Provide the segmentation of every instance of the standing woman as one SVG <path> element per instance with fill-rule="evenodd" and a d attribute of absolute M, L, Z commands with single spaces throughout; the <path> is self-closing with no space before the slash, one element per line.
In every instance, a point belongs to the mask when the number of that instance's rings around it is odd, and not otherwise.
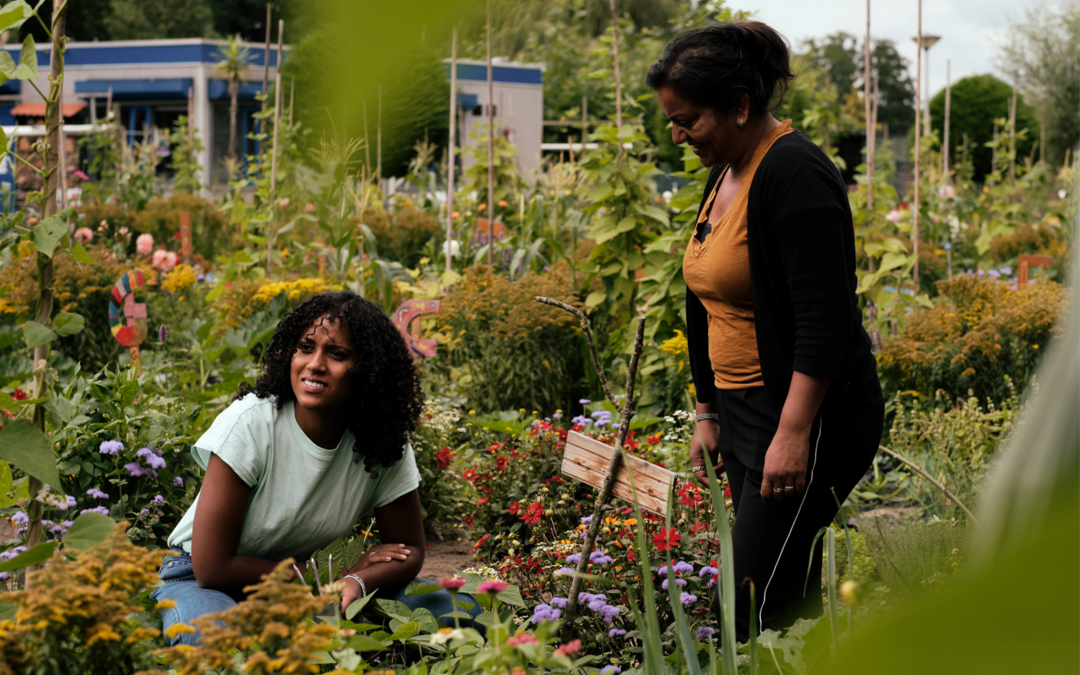
<path fill-rule="evenodd" d="M 349 532 L 363 515 L 373 511 L 382 543 L 365 552 L 353 566 L 335 576 L 344 580 L 341 607 L 378 590 L 378 597 L 400 600 L 411 607 L 425 606 L 438 618 L 455 610 L 447 591 L 402 598 L 406 585 L 418 575 L 424 560 L 425 542 L 418 488 L 421 479 L 408 441 L 423 407 L 419 379 L 412 357 L 395 325 L 375 305 L 348 291 L 320 294 L 299 305 L 279 323 L 264 356 L 263 373 L 253 388 L 243 384 L 231 404 L 193 446 L 193 455 L 206 472 L 200 494 L 167 540 L 174 552 L 165 558 L 159 574 L 163 584 L 154 591 L 154 600 L 171 600 L 174 606 L 161 609 L 164 628 L 228 609 L 244 598 L 243 588 L 257 583 L 287 557 L 304 562 L 316 551 Z M 198 634 L 179 633 L 171 643 L 195 644 Z"/>
<path fill-rule="evenodd" d="M 787 40 L 762 22 L 744 21 L 691 30 L 673 39 L 646 77 L 671 125 L 675 144 L 689 143 L 710 173 L 694 236 L 686 249 L 683 268 L 687 286 L 687 331 L 698 422 L 690 452 L 696 479 L 707 484 L 705 461 L 728 474 L 735 514 L 733 541 L 737 640 L 749 638 L 750 580 L 755 585 L 759 629 L 780 629 L 800 618 L 821 615 L 821 547 L 813 541 L 871 464 L 881 438 L 884 403 L 856 294 L 854 234 L 846 188 L 837 169 L 821 150 L 787 122 L 772 116 L 792 78 Z"/>

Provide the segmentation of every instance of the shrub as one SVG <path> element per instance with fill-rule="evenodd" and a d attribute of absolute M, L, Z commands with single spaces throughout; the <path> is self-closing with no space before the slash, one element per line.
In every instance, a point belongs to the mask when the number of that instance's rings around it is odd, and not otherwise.
<path fill-rule="evenodd" d="M 303 278 L 291 280 L 272 280 L 263 278 L 255 280 L 238 279 L 230 282 L 223 282 L 227 286 L 213 304 L 220 321 L 230 327 L 235 327 L 257 312 L 265 311 L 276 298 L 282 298 L 284 302 L 275 306 L 279 318 L 283 317 L 285 309 L 290 308 L 319 293 L 332 290 L 340 290 L 339 286 L 332 284 L 321 278 Z"/>
<path fill-rule="evenodd" d="M 423 255 L 423 251 L 428 242 L 441 232 L 442 226 L 436 217 L 426 212 L 413 209 L 401 209 L 391 213 L 376 209 L 367 209 L 361 217 L 359 221 L 369 226 L 376 238 L 376 243 L 380 257 L 399 262 L 406 268 L 415 268 Z"/>
<path fill-rule="evenodd" d="M 1061 285 L 1051 282 L 1015 287 L 1008 282 L 962 274 L 952 280 L 937 282 L 942 296 L 930 309 L 918 310 L 910 317 L 902 334 L 885 342 L 879 358 L 879 366 L 883 375 L 925 396 L 932 396 L 939 388 L 952 398 L 969 392 L 978 397 L 1002 403 L 1011 394 L 1006 376 L 1016 383 L 1026 384 L 1034 372 L 1040 356 L 1053 338 L 1060 337 L 1062 330 L 1055 325 L 1067 299 L 1067 292 Z"/>
<path fill-rule="evenodd" d="M 1061 271 L 1068 258 L 1068 242 L 1063 231 L 1044 222 L 1038 224 L 1026 223 L 1018 227 L 1014 234 L 997 236 L 990 244 L 989 254 L 994 263 L 1000 264 L 1014 262 L 1020 254 L 1034 254 L 1051 256 L 1055 261 L 1055 268 Z"/>
<path fill-rule="evenodd" d="M 153 234 L 155 242 L 177 242 L 175 248 L 179 248 L 179 215 L 182 210 L 190 213 L 193 245 L 195 251 L 208 259 L 214 259 L 217 255 L 226 253 L 231 242 L 228 216 L 214 203 L 203 199 L 195 195 L 176 193 L 167 198 L 159 198 L 148 201 L 146 208 L 132 215 L 132 227 L 136 232 Z"/>
<path fill-rule="evenodd" d="M 551 297 L 581 308 L 582 304 L 575 291 L 569 275 L 559 270 L 539 274 L 531 273 L 513 282 L 486 266 L 477 266 L 468 270 L 464 278 L 444 297 L 438 319 L 442 323 L 439 360 L 451 368 L 458 389 L 475 408 L 482 411 L 523 408 L 542 411 L 569 410 L 583 391 L 587 391 L 582 358 L 583 339 L 575 318 L 567 312 L 535 303 L 534 296 Z"/>

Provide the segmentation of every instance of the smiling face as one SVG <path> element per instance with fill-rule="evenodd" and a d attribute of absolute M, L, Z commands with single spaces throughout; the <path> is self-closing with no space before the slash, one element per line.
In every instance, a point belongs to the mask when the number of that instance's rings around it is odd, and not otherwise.
<path fill-rule="evenodd" d="M 695 105 L 679 96 L 670 87 L 661 87 L 657 92 L 657 98 L 663 114 L 672 122 L 672 140 L 677 146 L 688 142 L 704 166 L 712 166 L 737 163 L 745 150 L 746 142 L 737 121 L 741 119 L 746 122 L 748 101 L 745 101 L 728 115 L 717 115 L 713 109 Z"/>
<path fill-rule="evenodd" d="M 324 415 L 344 412 L 353 391 L 354 383 L 346 373 L 357 364 L 358 359 L 347 325 L 342 320 L 323 315 L 302 333 L 295 352 L 292 357 L 290 371 L 292 390 L 295 396 L 297 418 L 303 428 L 305 419 L 311 419 Z"/>

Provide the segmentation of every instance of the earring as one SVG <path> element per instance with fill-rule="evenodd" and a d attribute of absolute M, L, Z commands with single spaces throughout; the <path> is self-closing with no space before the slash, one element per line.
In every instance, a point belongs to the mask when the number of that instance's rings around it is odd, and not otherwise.
<path fill-rule="evenodd" d="M 743 118 L 739 118 L 737 121 L 737 123 L 738 127 L 742 128 L 743 127 L 745 122 Z"/>

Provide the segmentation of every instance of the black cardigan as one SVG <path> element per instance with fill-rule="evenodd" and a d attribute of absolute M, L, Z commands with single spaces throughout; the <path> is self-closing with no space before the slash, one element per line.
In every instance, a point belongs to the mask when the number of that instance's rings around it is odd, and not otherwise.
<path fill-rule="evenodd" d="M 882 397 L 869 337 L 863 326 L 856 290 L 854 230 L 845 184 L 828 156 L 796 130 L 778 139 L 762 160 L 752 180 L 748 197 L 747 232 L 753 307 L 759 357 L 765 388 L 779 417 L 787 396 L 793 370 L 833 380 L 821 408 L 822 412 Z M 686 295 L 687 335 L 691 368 L 699 403 L 715 402 L 714 376 L 708 351 L 708 318 L 704 306 L 689 288 Z M 710 174 L 700 212 L 724 167 L 714 167 Z"/>

